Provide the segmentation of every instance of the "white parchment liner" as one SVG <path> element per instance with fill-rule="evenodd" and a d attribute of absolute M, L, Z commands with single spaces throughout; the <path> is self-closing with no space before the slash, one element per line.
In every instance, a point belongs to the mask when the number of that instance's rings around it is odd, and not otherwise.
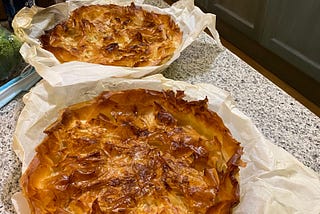
<path fill-rule="evenodd" d="M 235 138 L 239 141 L 244 148 L 243 160 L 247 163 L 247 167 L 241 168 L 240 175 L 241 203 L 235 208 L 234 213 L 248 214 L 267 213 L 273 214 L 277 213 L 288 213 L 315 214 L 320 213 L 320 184 L 319 175 L 295 159 L 292 155 L 268 141 L 264 137 L 253 124 L 249 118 L 242 113 L 235 107 L 232 99 L 228 93 L 214 86 L 207 84 L 200 84 L 192 85 L 188 83 L 167 79 L 158 74 L 140 79 L 106 78 L 102 80 L 89 82 L 82 84 L 68 84 L 58 87 L 53 87 L 43 80 L 24 97 L 25 106 L 18 120 L 14 136 L 14 149 L 23 164 L 23 173 L 34 155 L 34 150 L 44 137 L 43 130 L 58 118 L 60 110 L 72 104 L 91 99 L 105 90 L 120 90 L 138 88 L 144 88 L 156 90 L 185 90 L 186 100 L 198 100 L 208 97 L 210 109 L 218 113 Z M 19 213 L 28 213 L 27 203 L 21 193 L 16 193 L 13 198 L 13 202 Z"/>
<path fill-rule="evenodd" d="M 183 39 L 180 47 L 175 52 L 171 59 L 165 64 L 158 66 L 137 67 L 133 68 L 129 67 L 113 66 L 108 66 L 96 64 L 75 61 L 64 63 L 60 63 L 52 53 L 41 48 L 38 38 L 46 30 L 53 28 L 56 24 L 66 20 L 71 11 L 82 5 L 93 4 L 106 4 L 113 3 L 121 5 L 129 5 L 133 0 L 124 0 L 120 1 L 112 0 L 100 0 L 82 1 L 71 0 L 51 6 L 46 9 L 34 6 L 31 8 L 25 8 L 18 12 L 13 21 L 13 26 L 15 33 L 24 43 L 20 51 L 25 61 L 34 66 L 38 73 L 53 86 L 61 85 L 67 75 L 74 75 L 76 72 L 78 77 L 71 82 L 75 83 L 84 82 L 109 77 L 117 77 L 138 78 L 160 72 L 170 65 L 173 61 L 177 59 L 182 51 L 193 42 L 206 27 L 210 30 L 218 46 L 222 48 L 218 33 L 215 28 L 216 20 L 216 15 L 208 13 L 204 14 L 198 7 L 194 6 L 193 0 L 180 0 L 168 8 L 161 9 L 157 7 L 145 4 L 142 4 L 143 0 L 135 0 L 136 4 L 141 6 L 147 10 L 171 15 L 175 21 L 179 26 L 183 33 Z"/>

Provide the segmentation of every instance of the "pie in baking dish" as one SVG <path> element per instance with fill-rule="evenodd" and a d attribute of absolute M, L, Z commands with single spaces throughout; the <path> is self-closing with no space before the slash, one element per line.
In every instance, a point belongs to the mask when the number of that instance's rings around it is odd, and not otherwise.
<path fill-rule="evenodd" d="M 93 5 L 83 6 L 73 11 L 68 19 L 64 22 L 57 25 L 39 38 L 43 48 L 53 53 L 60 62 L 77 61 L 109 65 L 132 67 L 149 66 L 154 66 L 163 64 L 169 60 L 180 45 L 182 40 L 182 33 L 178 26 L 168 14 L 160 14 L 153 12 L 149 12 L 133 3 L 129 6 L 121 6 L 112 4 L 106 5 Z"/>
<path fill-rule="evenodd" d="M 142 89 L 134 89 L 114 92 L 106 91 L 93 100 L 73 105 L 63 110 L 58 120 L 48 127 L 44 132 L 48 135 L 36 149 L 36 154 L 21 179 L 22 188 L 30 206 L 32 213 L 213 213 L 230 213 L 233 207 L 239 203 L 239 185 L 238 180 L 239 168 L 242 164 L 241 159 L 242 149 L 239 144 L 231 135 L 219 116 L 207 108 L 207 99 L 196 101 L 187 101 L 183 99 L 184 95 L 183 91 L 157 91 Z"/>

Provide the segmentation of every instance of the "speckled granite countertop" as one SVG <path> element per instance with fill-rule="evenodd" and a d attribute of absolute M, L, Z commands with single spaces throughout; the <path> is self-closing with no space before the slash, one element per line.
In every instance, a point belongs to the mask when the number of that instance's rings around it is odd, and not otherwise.
<path fill-rule="evenodd" d="M 163 75 L 168 78 L 185 81 L 191 83 L 198 83 L 202 82 L 212 84 L 230 92 L 236 102 L 237 107 L 244 113 L 251 118 L 253 122 L 263 134 L 275 144 L 285 149 L 304 164 L 317 172 L 320 172 L 320 118 L 315 115 L 302 105 L 264 77 L 228 50 L 219 50 L 212 39 L 203 32 L 198 39 L 182 53 L 180 58 L 173 63 L 168 69 L 163 72 Z M 0 110 L 0 213 L 14 213 L 11 201 L 11 195 L 20 190 L 18 180 L 20 176 L 21 164 L 11 148 L 13 134 L 16 122 L 20 112 L 23 107 L 22 98 L 22 94 Z M 146 1 L 161 7 L 166 6 L 163 2 L 159 0 Z"/>

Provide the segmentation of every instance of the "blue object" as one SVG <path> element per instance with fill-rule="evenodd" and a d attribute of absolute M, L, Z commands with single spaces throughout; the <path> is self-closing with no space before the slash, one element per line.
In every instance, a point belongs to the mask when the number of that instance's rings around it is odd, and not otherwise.
<path fill-rule="evenodd" d="M 1 108 L 9 102 L 15 97 L 19 94 L 24 91 L 27 91 L 38 82 L 41 78 L 36 72 L 34 68 L 32 66 L 28 65 L 21 74 L 21 75 L 11 80 L 5 84 L 0 87 L 0 108 Z"/>

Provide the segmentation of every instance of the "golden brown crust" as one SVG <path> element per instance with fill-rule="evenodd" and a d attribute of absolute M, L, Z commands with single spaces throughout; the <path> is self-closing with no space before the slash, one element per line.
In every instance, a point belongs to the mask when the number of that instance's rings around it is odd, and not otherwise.
<path fill-rule="evenodd" d="M 152 12 L 148 12 L 132 3 L 130 6 L 106 5 L 97 5 L 83 6 L 75 10 L 65 22 L 57 25 L 51 30 L 42 35 L 40 39 L 43 48 L 53 53 L 60 62 L 79 61 L 108 65 L 132 67 L 150 66 L 161 65 L 168 61 L 172 56 L 174 52 L 180 45 L 182 38 L 182 33 L 179 28 L 174 22 L 169 15 L 163 14 L 159 14 Z"/>
<path fill-rule="evenodd" d="M 111 213 L 115 212 L 132 213 L 230 213 L 233 207 L 239 203 L 239 195 L 238 174 L 242 149 L 237 141 L 232 138 L 230 133 L 218 115 L 207 108 L 207 100 L 195 101 L 190 102 L 183 100 L 183 92 L 164 91 L 160 92 L 141 89 L 114 92 L 104 92 L 94 100 L 70 106 L 64 110 L 58 120 L 45 130 L 47 136 L 37 148 L 35 157 L 21 179 L 22 188 L 33 213 Z"/>

